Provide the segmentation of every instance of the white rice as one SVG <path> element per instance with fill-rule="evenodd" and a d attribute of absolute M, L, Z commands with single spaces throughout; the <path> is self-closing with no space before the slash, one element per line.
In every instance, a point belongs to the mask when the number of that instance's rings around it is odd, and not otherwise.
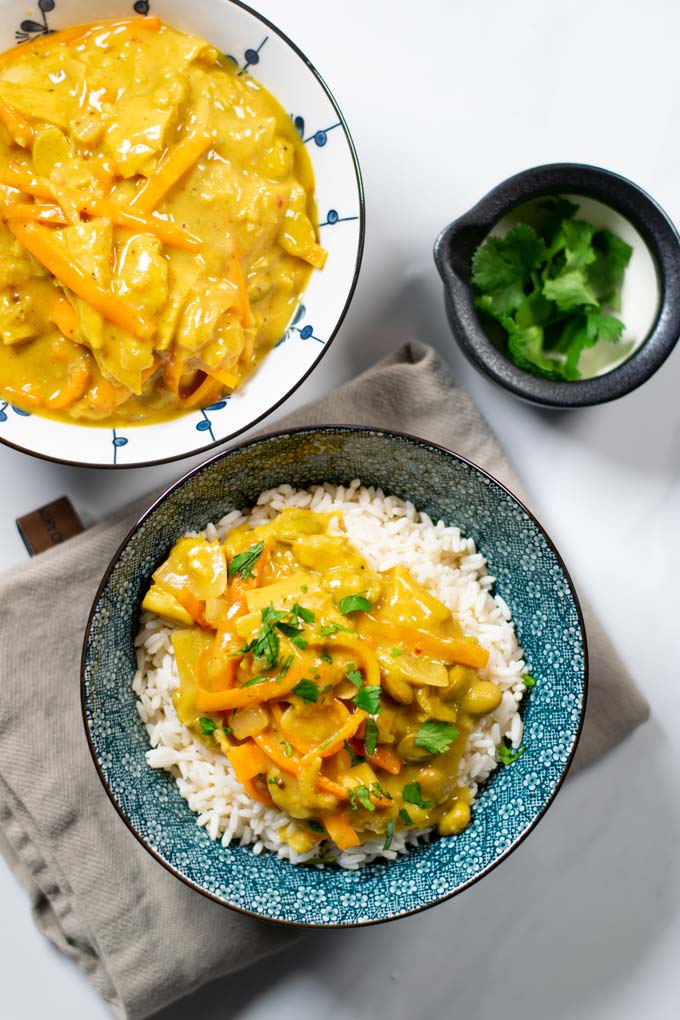
<path fill-rule="evenodd" d="M 304 507 L 320 512 L 341 512 L 348 537 L 375 570 L 384 571 L 400 563 L 407 567 L 414 577 L 449 608 L 461 624 L 466 635 L 473 636 L 490 652 L 488 664 L 482 675 L 498 684 L 504 693 L 497 711 L 483 718 L 471 734 L 460 767 L 459 782 L 471 788 L 474 795 L 497 765 L 497 749 L 506 737 L 515 749 L 521 745 L 523 725 L 518 710 L 525 688 L 521 678 L 526 668 L 507 604 L 491 591 L 495 580 L 487 573 L 485 561 L 471 538 L 465 538 L 458 528 L 433 522 L 411 504 L 374 488 L 366 488 L 357 480 L 347 487 L 326 484 L 299 491 L 286 484 L 262 493 L 252 511 L 234 511 L 204 529 L 205 538 L 223 540 L 233 528 L 246 523 L 253 527 L 269 522 L 285 507 Z M 252 845 L 255 855 L 267 850 L 298 864 L 319 857 L 319 847 L 299 855 L 277 833 L 291 821 L 282 811 L 251 800 L 235 778 L 226 756 L 203 745 L 179 722 L 171 698 L 180 683 L 171 642 L 172 626 L 154 614 L 144 613 L 136 641 L 138 669 L 133 682 L 139 714 L 148 731 L 151 748 L 145 756 L 150 767 L 167 769 L 175 778 L 180 793 L 212 839 L 219 839 L 225 848 L 233 841 Z M 357 848 L 342 852 L 325 842 L 323 854 L 336 856 L 339 865 L 353 870 L 378 857 L 392 859 L 431 833 L 430 829 L 395 832 L 390 850 L 383 850 L 384 837 L 375 837 Z"/>

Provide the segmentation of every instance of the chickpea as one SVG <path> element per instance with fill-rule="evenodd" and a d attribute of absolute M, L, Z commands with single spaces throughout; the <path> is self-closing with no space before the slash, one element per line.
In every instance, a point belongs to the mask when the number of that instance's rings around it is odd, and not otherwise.
<path fill-rule="evenodd" d="M 479 715 L 488 714 L 498 707 L 501 701 L 502 693 L 499 687 L 490 681 L 483 681 L 479 680 L 474 682 L 462 700 L 461 705 L 462 709 L 473 715 Z"/>
<path fill-rule="evenodd" d="M 432 753 L 421 747 L 415 744 L 416 733 L 407 733 L 399 742 L 397 746 L 397 753 L 405 762 L 418 762 L 426 760 L 432 757 Z"/>
<path fill-rule="evenodd" d="M 459 799 L 454 804 L 449 810 L 441 819 L 438 825 L 438 831 L 441 835 L 446 836 L 457 834 L 463 831 L 469 823 L 471 815 L 470 808 L 464 801 Z"/>
<path fill-rule="evenodd" d="M 447 783 L 446 777 L 439 769 L 429 766 L 420 770 L 418 780 L 421 792 L 426 800 L 431 799 L 438 803 L 441 799 Z"/>
<path fill-rule="evenodd" d="M 461 697 L 467 689 L 477 679 L 477 673 L 474 669 L 460 665 L 456 665 L 449 668 L 448 672 L 449 686 L 439 692 L 440 696 L 445 700 L 450 700 Z"/>
<path fill-rule="evenodd" d="M 382 686 L 393 699 L 402 704 L 407 705 L 413 703 L 414 691 L 410 684 L 406 681 L 392 673 L 384 673 L 382 681 Z"/>

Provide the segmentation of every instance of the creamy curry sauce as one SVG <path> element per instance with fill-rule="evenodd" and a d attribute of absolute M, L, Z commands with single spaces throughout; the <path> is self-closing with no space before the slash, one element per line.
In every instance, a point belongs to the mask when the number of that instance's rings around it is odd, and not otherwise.
<path fill-rule="evenodd" d="M 67 30 L 15 48 L 0 59 L 0 394 L 24 409 L 71 420 L 144 422 L 200 407 L 234 389 L 283 335 L 313 267 L 322 268 L 326 253 L 316 242 L 313 174 L 306 150 L 288 116 L 273 97 L 203 40 L 179 33 L 149 16 Z"/>
<path fill-rule="evenodd" d="M 447 836 L 464 830 L 470 819 L 471 791 L 456 781 L 468 737 L 480 717 L 496 709 L 502 697 L 498 686 L 480 676 L 489 655 L 474 639 L 465 636 L 450 611 L 399 565 L 383 573 L 374 572 L 342 531 L 342 521 L 306 510 L 286 509 L 266 526 L 234 529 L 223 543 L 199 538 L 180 538 L 155 575 L 142 607 L 179 624 L 171 636 L 181 680 L 175 701 L 178 717 L 199 738 L 226 755 L 249 795 L 286 812 L 292 820 L 279 836 L 303 853 L 329 835 L 342 850 L 359 845 L 366 837 L 383 833 L 388 846 L 395 829 L 434 827 Z"/>

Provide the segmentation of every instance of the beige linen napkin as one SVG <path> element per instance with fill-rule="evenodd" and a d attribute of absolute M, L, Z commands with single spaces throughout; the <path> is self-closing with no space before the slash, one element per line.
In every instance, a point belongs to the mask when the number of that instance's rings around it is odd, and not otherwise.
<path fill-rule="evenodd" d="M 142 1019 L 209 980 L 230 973 L 289 943 L 294 933 L 231 912 L 193 892 L 154 861 L 123 825 L 105 794 L 90 759 L 81 721 L 79 683 L 81 642 L 89 610 L 102 573 L 128 529 L 149 499 L 30 561 L 0 578 L 0 848 L 30 894 L 36 924 L 61 950 L 73 958 L 121 1018 Z M 523 498 L 520 484 L 485 422 L 433 350 L 413 342 L 320 402 L 300 410 L 281 424 L 351 423 L 409 431 L 453 449 L 480 464 Z M 647 717 L 648 709 L 591 609 L 584 604 L 591 660 L 590 701 L 577 763 L 583 765 L 607 751 Z"/>

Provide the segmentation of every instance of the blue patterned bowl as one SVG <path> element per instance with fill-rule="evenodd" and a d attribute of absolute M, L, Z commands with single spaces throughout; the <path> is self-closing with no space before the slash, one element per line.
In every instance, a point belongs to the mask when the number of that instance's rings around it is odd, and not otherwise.
<path fill-rule="evenodd" d="M 0 397 L 0 442 L 43 458 L 87 466 L 132 467 L 178 459 L 206 450 L 244 431 L 270 413 L 300 385 L 320 360 L 342 323 L 356 286 L 364 243 L 364 201 L 360 169 L 349 131 L 333 95 L 306 56 L 274 24 L 236 0 L 122 0 L 39 0 L 31 13 L 25 0 L 0 0 L 0 50 L 32 41 L 49 32 L 96 20 L 153 13 L 175 28 L 204 37 L 265 86 L 288 111 L 309 152 L 315 175 L 321 242 L 330 254 L 323 272 L 313 273 L 300 303 L 279 343 L 232 396 L 163 423 L 114 428 L 56 421 L 15 408 Z"/>
<path fill-rule="evenodd" d="M 501 484 L 465 459 L 424 441 L 397 434 L 347 426 L 288 431 L 249 442 L 218 456 L 188 474 L 151 507 L 128 535 L 105 575 L 92 610 L 83 651 L 82 696 L 85 726 L 96 768 L 121 817 L 146 848 L 175 875 L 218 902 L 262 918 L 296 925 L 349 926 L 378 922 L 423 909 L 457 893 L 486 874 L 521 842 L 550 805 L 571 763 L 581 729 L 587 689 L 587 660 L 584 627 L 576 595 L 559 553 L 536 520 Z M 393 862 L 375 862 L 357 872 L 297 867 L 268 853 L 256 857 L 248 847 L 223 848 L 201 829 L 170 776 L 145 765 L 148 737 L 137 713 L 131 685 L 135 667 L 133 641 L 138 627 L 139 605 L 153 572 L 182 532 L 201 528 L 234 509 L 251 506 L 261 491 L 285 483 L 301 488 L 326 481 L 348 484 L 354 477 L 408 500 L 435 519 L 458 526 L 474 539 L 512 612 L 531 672 L 540 680 L 524 701 L 525 753 L 513 766 L 499 768 L 479 794 L 471 824 L 460 836 L 434 839 Z"/>

